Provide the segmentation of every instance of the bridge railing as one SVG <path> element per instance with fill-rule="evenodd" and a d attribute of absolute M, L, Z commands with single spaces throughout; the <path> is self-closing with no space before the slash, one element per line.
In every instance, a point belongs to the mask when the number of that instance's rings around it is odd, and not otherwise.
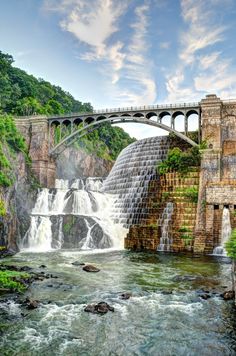
<path fill-rule="evenodd" d="M 171 104 L 153 105 L 141 106 L 121 107 L 117 108 L 107 109 L 94 110 L 93 112 L 94 114 L 107 113 L 121 112 L 134 111 L 153 110 L 164 109 L 183 108 L 189 108 L 193 107 L 195 108 L 200 106 L 199 102 L 194 102 L 190 103 L 181 103 Z"/>
<path fill-rule="evenodd" d="M 191 103 L 181 103 L 156 105 L 136 106 L 126 107 L 112 108 L 108 108 L 104 109 L 94 110 L 91 112 L 79 112 L 69 113 L 54 115 L 47 116 L 48 119 L 64 118 L 68 118 L 78 116 L 90 116 L 99 114 L 103 114 L 121 112 L 130 112 L 154 110 L 171 109 L 193 108 L 199 108 L 201 103 L 197 102 L 193 102 Z M 30 117 L 34 116 L 38 118 L 42 117 L 43 118 L 46 116 L 44 115 L 31 114 Z M 23 116 L 19 117 L 15 118 L 22 119 L 26 119 L 30 116 Z"/>

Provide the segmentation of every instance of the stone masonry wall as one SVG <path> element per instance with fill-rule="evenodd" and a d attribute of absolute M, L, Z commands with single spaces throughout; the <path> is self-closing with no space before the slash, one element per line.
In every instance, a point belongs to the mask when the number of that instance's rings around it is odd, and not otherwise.
<path fill-rule="evenodd" d="M 161 227 L 160 222 L 163 211 L 168 202 L 173 202 L 174 206 L 174 210 L 170 226 L 170 230 L 173 240 L 171 250 L 175 252 L 186 251 L 192 251 L 193 247 L 193 234 L 196 218 L 197 204 L 191 198 L 187 197 L 187 190 L 195 188 L 198 189 L 199 179 L 199 171 L 191 172 L 183 176 L 178 173 L 169 173 L 162 176 L 158 179 L 150 183 L 149 190 L 149 197 L 150 199 L 148 203 L 150 213 L 146 221 L 142 221 L 143 225 L 135 225 L 131 226 L 125 240 L 125 248 L 133 250 L 151 250 L 156 251 L 160 243 L 161 231 Z"/>

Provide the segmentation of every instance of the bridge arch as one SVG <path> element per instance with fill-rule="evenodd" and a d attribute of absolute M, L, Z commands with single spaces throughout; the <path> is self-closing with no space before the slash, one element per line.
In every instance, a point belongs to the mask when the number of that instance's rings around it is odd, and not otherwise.
<path fill-rule="evenodd" d="M 155 116 L 157 119 L 157 113 L 155 112 L 150 112 L 146 114 L 146 118 L 149 119 L 150 119 Z"/>
<path fill-rule="evenodd" d="M 50 149 L 49 154 L 54 157 L 59 155 L 78 138 L 80 138 L 84 136 L 88 133 L 94 130 L 103 123 L 110 122 L 111 124 L 124 123 L 122 122 L 144 124 L 159 128 L 173 133 L 193 146 L 197 146 L 197 143 L 192 140 L 180 132 L 176 131 L 175 129 L 164 124 L 160 122 L 158 122 L 144 118 L 136 117 L 112 115 L 112 116 L 108 118 L 104 118 L 103 120 L 98 120 L 94 121 L 90 124 L 79 128 L 66 137 L 54 147 Z"/>

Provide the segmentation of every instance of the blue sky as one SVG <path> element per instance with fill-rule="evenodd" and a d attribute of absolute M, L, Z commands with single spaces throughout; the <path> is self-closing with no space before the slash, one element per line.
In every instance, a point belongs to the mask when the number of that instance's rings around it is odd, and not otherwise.
<path fill-rule="evenodd" d="M 76 98 L 84 102 L 91 102 L 94 108 L 117 107 L 184 101 L 197 101 L 209 93 L 215 93 L 222 98 L 236 98 L 236 0 L 92 0 L 0 0 L 0 49 L 13 55 L 15 59 L 15 65 L 38 77 L 44 78 L 68 91 Z M 157 134 L 153 129 L 128 124 L 123 126 L 132 136 L 143 137 Z"/>

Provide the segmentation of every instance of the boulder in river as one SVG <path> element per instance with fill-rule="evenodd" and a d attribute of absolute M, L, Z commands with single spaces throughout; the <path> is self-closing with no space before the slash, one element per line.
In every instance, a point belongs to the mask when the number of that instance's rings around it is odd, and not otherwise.
<path fill-rule="evenodd" d="M 86 264 L 84 263 L 79 261 L 76 261 L 72 262 L 72 265 L 77 266 L 83 266 Z"/>
<path fill-rule="evenodd" d="M 220 295 L 224 300 L 230 300 L 234 299 L 235 295 L 235 292 L 231 290 L 228 290 L 224 292 Z"/>
<path fill-rule="evenodd" d="M 84 271 L 89 272 L 98 272 L 101 270 L 96 267 L 92 265 L 88 264 L 89 265 L 85 265 L 83 268 Z"/>
<path fill-rule="evenodd" d="M 209 299 L 210 297 L 211 299 L 211 295 L 207 293 L 202 293 L 204 294 L 200 294 L 200 297 L 205 300 Z"/>
<path fill-rule="evenodd" d="M 110 306 L 108 303 L 104 302 L 100 302 L 97 304 L 90 304 L 85 307 L 84 311 L 89 312 L 96 314 L 105 314 L 109 311 L 115 312 L 114 311 L 114 307 Z"/>
<path fill-rule="evenodd" d="M 27 297 L 24 302 L 25 303 L 22 303 L 26 305 L 28 309 L 36 309 L 38 307 L 39 303 L 39 301 L 37 300 L 32 299 L 28 297 Z"/>
<path fill-rule="evenodd" d="M 132 296 L 132 293 L 128 292 L 124 293 L 123 292 L 120 296 L 120 299 L 126 300 L 131 298 L 130 297 Z"/>

